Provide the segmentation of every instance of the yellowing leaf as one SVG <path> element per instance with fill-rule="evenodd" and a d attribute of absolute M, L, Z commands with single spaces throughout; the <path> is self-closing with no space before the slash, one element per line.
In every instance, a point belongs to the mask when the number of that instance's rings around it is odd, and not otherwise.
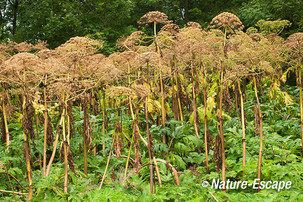
<path fill-rule="evenodd" d="M 289 104 L 293 102 L 292 98 L 290 96 L 287 92 L 283 92 L 284 100 L 285 104 Z"/>

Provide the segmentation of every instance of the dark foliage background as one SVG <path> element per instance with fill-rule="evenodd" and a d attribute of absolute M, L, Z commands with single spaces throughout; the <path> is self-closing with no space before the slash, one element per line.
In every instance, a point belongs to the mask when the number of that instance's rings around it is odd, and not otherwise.
<path fill-rule="evenodd" d="M 137 20 L 144 14 L 149 11 L 156 10 L 166 13 L 174 22 L 181 26 L 190 21 L 197 21 L 205 28 L 213 17 L 224 11 L 232 12 L 237 15 L 246 27 L 254 26 L 258 20 L 265 19 L 275 20 L 280 19 L 285 19 L 291 22 L 292 26 L 286 29 L 283 33 L 285 37 L 293 33 L 303 31 L 303 1 L 299 0 L 253 0 L 249 1 L 243 0 L 222 0 L 218 1 L 210 0 L 186 0 L 184 1 L 176 0 L 77 0 L 77 1 L 63 0 L 0 0 L 0 42 L 12 40 L 18 42 L 26 41 L 31 42 L 39 40 L 43 40 L 48 42 L 49 48 L 53 48 L 63 43 L 73 36 L 85 36 L 106 41 L 103 52 L 107 54 L 112 53 L 115 49 L 116 40 L 123 35 L 128 35 L 138 28 Z"/>

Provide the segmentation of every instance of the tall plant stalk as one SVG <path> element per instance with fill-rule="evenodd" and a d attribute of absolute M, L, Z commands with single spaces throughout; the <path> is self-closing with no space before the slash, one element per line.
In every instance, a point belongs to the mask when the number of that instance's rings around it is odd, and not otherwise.
<path fill-rule="evenodd" d="M 47 91 L 46 87 L 47 81 L 47 75 L 45 75 L 44 87 L 43 92 L 44 90 L 44 138 L 43 155 L 43 175 L 45 178 L 46 174 L 46 158 L 47 142 L 47 133 L 48 119 L 48 115 L 47 100 L 46 95 L 47 97 L 46 91 Z"/>
<path fill-rule="evenodd" d="M 222 54 L 221 64 L 220 73 L 220 89 L 219 108 L 219 114 L 220 131 L 221 141 L 222 159 L 222 181 L 226 182 L 226 170 L 225 153 L 224 139 L 223 124 L 223 119 L 222 110 L 223 100 L 224 84 L 223 86 L 224 78 L 224 68 L 223 61 L 226 55 L 225 51 L 226 39 L 227 28 L 225 28 L 224 31 L 223 45 Z M 224 192 L 226 192 L 225 186 L 223 189 Z"/>
<path fill-rule="evenodd" d="M 107 172 L 109 165 L 109 164 L 111 157 L 114 144 L 115 140 L 115 137 L 117 136 L 114 136 L 113 142 L 111 146 L 107 162 L 106 167 L 104 173 L 104 175 L 102 177 L 101 184 L 100 182 L 99 191 L 101 189 L 103 184 L 106 177 Z"/>
<path fill-rule="evenodd" d="M 242 162 L 243 168 L 243 178 L 245 174 L 244 168 L 245 170 L 246 162 L 246 140 L 245 125 L 244 108 L 243 97 L 242 93 L 239 79 L 237 79 L 238 88 L 239 92 L 240 100 L 241 104 L 240 102 L 241 110 L 241 116 L 242 132 L 242 142 L 243 158 Z"/>
<path fill-rule="evenodd" d="M 8 146 L 9 148 L 10 143 L 10 139 L 8 127 L 7 118 L 5 101 L 7 100 L 7 95 L 4 87 L 2 84 L 3 96 L 2 105 L 3 119 L 5 136 L 5 140 L 7 148 L 7 151 L 9 151 Z"/>
<path fill-rule="evenodd" d="M 180 119 L 183 125 L 184 118 L 183 117 L 183 112 L 181 102 L 180 96 L 182 89 L 179 88 L 178 83 L 178 74 L 179 73 L 175 74 L 176 90 L 177 91 L 176 94 L 177 97 L 180 115 Z"/>
<path fill-rule="evenodd" d="M 262 123 L 263 125 L 262 116 L 258 94 L 256 82 L 256 78 L 254 75 L 254 89 L 257 103 L 257 107 L 260 119 L 260 146 L 259 150 L 258 167 L 258 179 L 262 180 L 261 179 L 261 173 L 262 159 L 263 143 L 263 128 Z M 257 189 L 260 190 L 260 187 Z"/>
<path fill-rule="evenodd" d="M 52 154 L 47 167 L 45 176 L 48 176 L 50 171 L 51 166 L 55 156 L 58 143 L 59 137 L 61 133 L 61 126 L 63 123 L 63 118 L 61 115 L 60 124 L 59 122 L 60 127 L 58 127 L 57 131 L 57 135 L 54 143 L 53 150 Z"/>
<path fill-rule="evenodd" d="M 298 66 L 298 83 L 299 87 L 300 99 L 300 106 L 301 122 L 300 121 L 301 129 L 301 134 L 302 150 L 302 154 L 301 154 L 303 157 L 303 102 L 302 87 L 302 79 L 301 66 L 301 62 L 299 59 Z"/>
<path fill-rule="evenodd" d="M 4 101 L 3 100 L 2 105 L 3 115 L 5 131 L 6 143 L 7 148 L 10 144 L 10 140 L 8 127 L 7 120 L 6 109 Z"/>
<path fill-rule="evenodd" d="M 193 82 L 192 83 L 192 89 L 193 103 L 193 107 L 194 119 L 194 123 L 195 133 L 198 138 L 200 138 L 199 134 L 199 130 L 198 115 L 197 108 L 195 86 L 196 88 L 196 76 L 193 74 L 197 73 L 195 71 L 195 67 L 192 66 L 191 70 Z"/>
<path fill-rule="evenodd" d="M 152 147 L 151 143 L 152 145 L 151 137 L 149 129 L 148 116 L 148 96 L 146 96 L 145 101 L 145 109 L 146 123 L 146 127 L 148 142 L 148 150 L 149 156 L 150 172 L 150 193 L 153 194 L 153 175 L 154 171 L 153 170 L 153 161 L 152 163 L 153 156 L 152 151 Z"/>
<path fill-rule="evenodd" d="M 226 182 L 226 171 L 225 154 L 224 140 L 223 125 L 222 107 L 223 101 L 223 89 L 224 91 L 223 82 L 223 65 L 221 62 L 220 84 L 220 90 L 219 107 L 219 115 L 218 113 L 220 128 L 221 145 L 222 153 L 222 181 Z M 223 192 L 224 191 L 226 191 L 224 186 Z"/>
<path fill-rule="evenodd" d="M 67 141 L 65 124 L 66 108 L 66 99 L 63 92 L 63 99 L 62 99 L 64 102 L 62 114 L 62 131 L 63 141 L 64 159 L 64 164 L 65 168 L 64 177 L 64 193 L 67 193 L 68 189 L 68 162 L 67 151 L 67 147 L 68 141 Z"/>
<path fill-rule="evenodd" d="M 28 198 L 29 202 L 31 200 L 33 195 L 32 178 L 31 158 L 30 149 L 30 135 L 28 129 L 26 129 L 27 133 L 24 130 L 24 145 L 26 165 L 28 180 L 29 187 L 28 192 Z M 29 118 L 26 110 L 26 105 L 27 103 L 25 86 L 26 76 L 26 71 L 24 67 L 23 74 L 23 98 L 22 107 L 23 119 L 27 119 Z M 24 127 L 24 129 L 27 128 L 27 125 L 25 125 L 25 121 L 23 121 Z M 26 122 L 28 122 L 27 120 Z"/>
<path fill-rule="evenodd" d="M 208 131 L 207 123 L 208 119 L 207 114 L 207 84 L 206 77 L 204 77 L 203 71 L 202 76 L 202 78 L 204 83 L 203 87 L 203 91 L 204 107 L 204 138 L 205 152 L 206 160 L 206 164 L 207 174 L 209 174 L 209 170 L 208 149 L 208 135 L 207 131 Z"/>

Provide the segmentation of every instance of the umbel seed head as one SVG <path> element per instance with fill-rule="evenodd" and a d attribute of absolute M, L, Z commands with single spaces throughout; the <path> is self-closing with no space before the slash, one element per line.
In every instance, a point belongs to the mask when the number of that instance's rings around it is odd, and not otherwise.
<path fill-rule="evenodd" d="M 153 22 L 155 23 L 155 22 L 157 23 L 168 24 L 172 22 L 168 20 L 168 16 L 165 13 L 157 11 L 151 11 L 142 16 L 138 22 L 138 24 L 143 25 L 143 24 L 146 25 Z"/>
<path fill-rule="evenodd" d="M 244 27 L 244 26 L 240 20 L 237 16 L 231 13 L 227 12 L 223 12 L 212 19 L 210 28 L 217 29 L 226 30 L 227 33 L 233 33 L 237 31 L 242 31 Z"/>
<path fill-rule="evenodd" d="M 293 50 L 295 50 L 295 51 L 303 48 L 303 33 L 301 32 L 297 33 L 295 33 L 289 36 L 285 42 L 285 45 Z"/>

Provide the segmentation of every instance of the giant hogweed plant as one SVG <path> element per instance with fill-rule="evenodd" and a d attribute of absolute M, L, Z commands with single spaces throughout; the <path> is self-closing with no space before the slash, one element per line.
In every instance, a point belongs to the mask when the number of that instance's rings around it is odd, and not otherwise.
<path fill-rule="evenodd" d="M 104 198 L 111 200 L 119 194 L 125 200 L 141 200 L 146 192 L 155 193 L 146 197 L 151 200 L 166 200 L 173 199 L 172 194 L 176 194 L 180 200 L 199 199 L 203 200 L 220 198 L 237 199 L 243 197 L 258 197 L 263 199 L 271 197 L 262 191 L 257 194 L 243 191 L 233 196 L 234 192 L 229 190 L 225 193 L 200 187 L 201 180 L 209 180 L 221 176 L 223 181 L 227 179 L 242 180 L 257 177 L 266 180 L 277 178 L 282 180 L 291 179 L 302 174 L 298 168 L 300 164 L 299 149 L 301 140 L 295 137 L 298 130 L 285 129 L 280 125 L 298 126 L 298 106 L 296 96 L 301 95 L 300 78 L 300 34 L 292 35 L 286 42 L 276 35 L 255 33 L 250 35 L 241 32 L 243 25 L 235 15 L 225 12 L 212 19 L 210 30 L 202 29 L 198 23 L 189 22 L 185 28 L 181 28 L 169 21 L 167 16 L 160 12 L 150 12 L 142 17 L 139 24 L 153 23 L 153 36 L 149 37 L 138 31 L 125 38 L 120 39 L 118 44 L 122 50 L 107 57 L 98 53 L 98 48 L 102 46 L 101 42 L 82 37 L 72 38 L 54 50 L 45 49 L 45 44 L 33 45 L 26 43 L 17 44 L 11 43 L 1 45 L 0 59 L 1 73 L 1 126 L 3 145 L 3 157 L 0 161 L 0 177 L 8 179 L 0 190 L 6 198 L 10 196 L 16 198 L 38 200 L 48 199 L 93 200 Z M 285 80 L 287 72 L 283 74 L 281 65 L 288 65 L 297 70 L 299 89 L 299 93 L 280 82 Z M 16 146 L 23 142 L 25 166 L 17 156 L 23 152 Z M 109 191 L 114 187 L 132 196 Z M 293 193 L 297 193 L 298 188 L 302 183 L 296 181 Z M 274 197 L 291 199 L 291 195 L 285 194 Z M 283 109 L 287 115 L 275 111 L 271 107 Z M 233 116 L 240 109 L 240 122 Z M 18 135 L 21 125 L 24 134 L 21 139 Z M 234 85 L 235 95 L 229 92 Z M 158 24 L 165 24 L 159 32 Z M 28 176 L 25 182 L 22 170 Z M 292 174 L 286 174 L 286 170 L 293 170 Z M 272 121 L 271 117 L 278 119 L 277 123 Z M 295 164 L 296 172 L 290 167 Z M 289 48 L 285 53 L 284 44 Z M 291 137 L 286 137 L 287 133 L 292 133 Z M 234 104 L 233 97 L 239 102 Z"/>

